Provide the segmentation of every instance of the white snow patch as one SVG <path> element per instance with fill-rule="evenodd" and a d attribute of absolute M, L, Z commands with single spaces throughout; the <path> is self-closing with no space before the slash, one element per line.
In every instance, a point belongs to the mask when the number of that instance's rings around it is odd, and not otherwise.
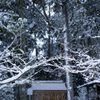
<path fill-rule="evenodd" d="M 29 6 L 27 6 L 26 9 L 29 9 Z"/>
<path fill-rule="evenodd" d="M 0 41 L 0 45 L 2 45 L 2 41 Z"/>
<path fill-rule="evenodd" d="M 95 81 L 88 82 L 85 84 L 78 86 L 78 88 L 84 87 L 91 84 L 98 83 L 100 84 L 100 80 L 93 80 Z"/>
<path fill-rule="evenodd" d="M 81 36 L 78 37 L 81 38 Z"/>
<path fill-rule="evenodd" d="M 43 40 L 37 39 L 37 46 L 38 44 L 41 48 L 44 43 L 41 41 Z"/>
<path fill-rule="evenodd" d="M 31 55 L 33 56 L 36 56 L 36 49 L 34 49 L 32 53 L 31 51 Z"/>
<path fill-rule="evenodd" d="M 29 26 L 29 28 L 33 28 L 35 24 L 35 21 L 33 21 Z"/>
<path fill-rule="evenodd" d="M 25 52 L 21 49 L 18 49 L 20 50 L 23 55 L 24 53 Z"/>
<path fill-rule="evenodd" d="M 93 36 L 90 38 L 100 38 L 100 36 Z"/>
<path fill-rule="evenodd" d="M 5 85 L 0 86 L 0 90 L 1 89 L 7 86 L 7 84 L 3 84 Z"/>

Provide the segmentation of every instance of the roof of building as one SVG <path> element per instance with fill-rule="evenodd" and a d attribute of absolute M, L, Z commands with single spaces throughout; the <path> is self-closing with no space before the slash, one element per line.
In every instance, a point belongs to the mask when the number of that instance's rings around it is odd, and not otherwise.
<path fill-rule="evenodd" d="M 32 82 L 32 84 L 31 89 L 30 87 L 27 91 L 27 95 L 32 95 L 33 94 L 33 90 L 67 90 L 67 89 L 64 82 L 62 81 L 36 81 Z"/>

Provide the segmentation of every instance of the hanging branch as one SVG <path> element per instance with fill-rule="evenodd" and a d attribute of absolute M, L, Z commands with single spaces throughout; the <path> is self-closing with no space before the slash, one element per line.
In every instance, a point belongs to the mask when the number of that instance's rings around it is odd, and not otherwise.
<path fill-rule="evenodd" d="M 45 8 L 43 5 L 42 7 L 44 15 L 42 13 L 35 5 L 33 5 L 35 9 L 39 12 L 46 21 L 47 22 L 49 26 L 47 27 L 50 27 L 53 31 L 54 29 L 51 24 L 49 19 L 46 13 Z"/>

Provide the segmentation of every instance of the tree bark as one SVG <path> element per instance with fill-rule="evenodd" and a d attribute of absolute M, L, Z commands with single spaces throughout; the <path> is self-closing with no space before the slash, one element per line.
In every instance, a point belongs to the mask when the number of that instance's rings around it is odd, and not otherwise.
<path fill-rule="evenodd" d="M 51 43 L 50 32 L 50 26 L 48 29 L 48 36 L 49 34 L 48 43 L 48 58 L 52 57 L 51 56 L 51 48 L 50 41 Z M 50 3 L 49 5 L 49 20 L 50 18 Z M 49 25 L 49 24 L 48 23 L 48 25 Z"/>
<path fill-rule="evenodd" d="M 23 55 L 23 59 L 26 55 L 25 56 L 26 53 L 26 46 L 25 48 L 26 40 L 25 38 L 26 36 L 24 32 L 24 27 L 22 27 L 22 29 L 20 31 L 20 41 L 19 39 L 20 43 L 20 49 L 23 50 L 25 54 Z M 22 84 L 18 86 L 19 90 L 18 88 L 19 92 L 18 90 L 19 94 L 18 93 L 19 96 L 19 100 L 27 100 L 26 89 L 26 84 Z M 23 9 L 23 0 L 18 0 L 17 3 L 18 9 L 18 13 L 21 18 L 24 18 Z M 24 75 L 23 77 L 25 77 Z M 25 73 L 25 75 L 26 75 L 26 74 Z"/>
<path fill-rule="evenodd" d="M 63 4 L 62 9 L 64 17 L 64 21 L 65 25 L 64 28 L 65 26 L 64 39 L 64 43 L 65 55 L 68 56 L 69 56 L 68 52 L 68 48 L 66 47 L 69 47 L 70 39 L 69 27 L 68 18 L 68 12 L 67 8 L 68 6 L 67 5 L 69 1 L 67 0 L 64 2 L 61 3 Z M 68 100 L 74 100 L 73 86 L 73 84 L 72 73 L 66 72 L 66 80 L 67 90 L 68 88 L 67 92 L 67 96 Z M 68 61 L 66 59 L 65 64 L 66 66 L 70 66 Z"/>
<path fill-rule="evenodd" d="M 34 34 L 35 38 L 35 48 L 36 52 L 35 57 L 36 55 L 36 61 L 38 61 L 38 53 L 37 42 L 37 38 L 36 33 Z"/>

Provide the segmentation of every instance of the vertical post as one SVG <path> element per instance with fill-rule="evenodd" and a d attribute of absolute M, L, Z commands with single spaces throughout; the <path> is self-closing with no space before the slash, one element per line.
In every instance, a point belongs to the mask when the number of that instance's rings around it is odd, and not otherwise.
<path fill-rule="evenodd" d="M 89 86 L 87 86 L 87 98 L 86 96 L 87 99 L 85 100 L 89 100 Z"/>
<path fill-rule="evenodd" d="M 55 100 L 56 100 L 56 92 L 55 94 Z"/>
<path fill-rule="evenodd" d="M 29 100 L 32 100 L 32 95 L 29 95 Z"/>
<path fill-rule="evenodd" d="M 97 84 L 93 84 L 95 85 L 94 90 L 94 100 L 98 100 L 98 96 L 97 89 Z"/>
<path fill-rule="evenodd" d="M 41 92 L 41 100 L 43 100 L 43 96 L 44 92 Z"/>
<path fill-rule="evenodd" d="M 64 97 L 62 92 L 61 99 L 62 100 L 64 100 Z"/>

